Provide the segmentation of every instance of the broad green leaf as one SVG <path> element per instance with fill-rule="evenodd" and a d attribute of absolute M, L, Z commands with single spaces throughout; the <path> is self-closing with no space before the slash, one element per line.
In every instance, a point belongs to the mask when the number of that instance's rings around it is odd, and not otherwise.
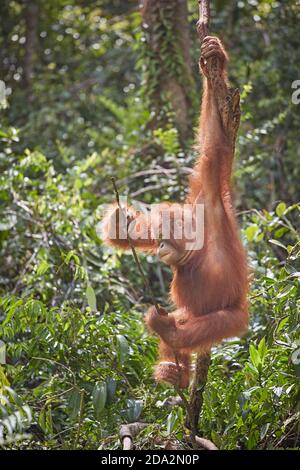
<path fill-rule="evenodd" d="M 287 231 L 288 233 L 288 229 L 286 227 L 283 227 L 279 228 L 279 229 L 275 231 L 274 235 L 276 239 L 279 238 L 281 238 Z"/>
<path fill-rule="evenodd" d="M 94 311 L 98 311 L 97 310 L 96 296 L 94 290 L 91 285 L 88 285 L 87 289 L 86 290 L 86 294 L 88 302 L 89 307 Z"/>
<path fill-rule="evenodd" d="M 47 406 L 43 407 L 39 415 L 38 422 L 42 429 L 46 434 L 51 434 L 53 431 L 52 417 L 51 406 Z"/>
<path fill-rule="evenodd" d="M 175 410 L 174 410 L 168 415 L 167 420 L 167 431 L 168 435 L 172 434 L 173 431 L 177 420 L 177 415 Z"/>
<path fill-rule="evenodd" d="M 38 419 L 38 423 L 42 430 L 43 431 L 46 433 L 47 433 L 46 420 L 46 411 L 44 407 L 40 411 Z"/>
<path fill-rule="evenodd" d="M 276 295 L 277 299 L 282 299 L 290 295 L 291 293 L 295 288 L 295 286 L 293 285 L 287 285 L 282 289 L 281 289 L 279 293 Z"/>
<path fill-rule="evenodd" d="M 266 423 L 262 425 L 260 431 L 260 439 L 263 440 L 267 433 L 270 426 L 270 423 Z"/>
<path fill-rule="evenodd" d="M 267 353 L 267 348 L 265 340 L 265 337 L 263 337 L 260 342 L 258 346 L 258 352 L 262 363 L 263 363 Z"/>
<path fill-rule="evenodd" d="M 287 316 L 283 318 L 279 323 L 276 329 L 276 333 L 279 333 L 284 327 L 287 322 L 288 322 L 289 318 L 288 316 Z"/>
<path fill-rule="evenodd" d="M 9 386 L 9 382 L 6 376 L 4 368 L 0 365 L 0 391 L 2 392 L 4 387 Z"/>
<path fill-rule="evenodd" d="M 260 228 L 256 225 L 251 225 L 247 227 L 245 231 L 246 237 L 249 242 L 253 241 L 259 229 Z"/>
<path fill-rule="evenodd" d="M 280 202 L 277 206 L 275 210 L 277 216 L 280 217 L 285 214 L 286 208 L 286 204 L 284 202 Z"/>
<path fill-rule="evenodd" d="M 46 260 L 44 258 L 39 264 L 36 271 L 38 276 L 41 276 L 45 274 L 48 270 L 50 266 Z"/>
<path fill-rule="evenodd" d="M 81 396 L 79 390 L 75 389 L 71 392 L 68 404 L 68 406 L 70 409 L 71 410 L 70 415 L 70 419 L 74 419 L 77 418 L 79 412 L 80 406 Z"/>
<path fill-rule="evenodd" d="M 120 364 L 124 364 L 125 361 L 128 356 L 129 352 L 129 346 L 126 338 L 122 335 L 117 335 L 117 347 L 118 359 L 120 363 Z"/>
<path fill-rule="evenodd" d="M 4 389 L 8 392 L 10 396 L 10 400 L 14 402 L 17 406 L 21 407 L 22 405 L 22 401 L 19 395 L 9 386 L 4 386 Z"/>
<path fill-rule="evenodd" d="M 107 397 L 107 386 L 105 382 L 100 382 L 102 383 L 97 383 L 94 388 L 92 395 L 92 401 L 95 413 L 96 418 L 99 418 L 105 406 Z"/>
<path fill-rule="evenodd" d="M 140 416 L 143 408 L 143 404 L 141 400 L 129 399 L 128 398 L 127 405 L 127 415 L 129 422 L 133 422 L 137 420 Z"/>
<path fill-rule="evenodd" d="M 249 351 L 252 364 L 258 369 L 261 364 L 261 359 L 258 351 L 253 344 L 250 344 Z"/>
<path fill-rule="evenodd" d="M 30 423 L 32 420 L 32 415 L 30 407 L 28 405 L 24 405 L 23 407 L 22 405 L 22 411 L 26 417 L 28 422 Z"/>

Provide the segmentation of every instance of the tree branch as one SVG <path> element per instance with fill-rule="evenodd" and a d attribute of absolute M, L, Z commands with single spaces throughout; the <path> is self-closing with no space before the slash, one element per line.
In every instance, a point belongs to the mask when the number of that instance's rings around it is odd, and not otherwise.
<path fill-rule="evenodd" d="M 134 442 L 133 441 L 135 436 L 141 432 L 144 428 L 148 426 L 148 424 L 146 423 L 137 422 L 133 423 L 127 424 L 121 426 L 120 431 L 120 439 L 122 443 L 123 446 L 123 450 L 132 450 L 134 446 Z"/>
<path fill-rule="evenodd" d="M 190 429 L 195 433 L 198 429 L 199 420 L 202 407 L 203 403 L 203 394 L 207 379 L 208 372 L 211 360 L 210 352 L 202 354 L 198 353 L 196 361 L 196 366 L 190 393 L 190 400 L 189 405 L 190 413 L 186 420 L 186 426 Z"/>
<path fill-rule="evenodd" d="M 198 0 L 199 8 L 199 19 L 197 23 L 197 31 L 199 38 L 202 42 L 205 37 L 209 34 L 210 14 L 210 4 L 209 0 Z"/>
<path fill-rule="evenodd" d="M 223 125 L 224 130 L 227 134 L 234 153 L 236 137 L 240 122 L 240 95 L 238 89 L 233 89 L 228 87 L 221 72 L 221 66 L 219 57 L 212 56 L 207 61 L 206 65 L 208 74 L 208 78 L 212 84 L 219 111 Z M 198 36 L 201 42 L 209 35 L 210 14 L 210 4 L 209 0 L 198 0 L 199 6 L 199 20 L 197 23 L 197 30 Z"/>

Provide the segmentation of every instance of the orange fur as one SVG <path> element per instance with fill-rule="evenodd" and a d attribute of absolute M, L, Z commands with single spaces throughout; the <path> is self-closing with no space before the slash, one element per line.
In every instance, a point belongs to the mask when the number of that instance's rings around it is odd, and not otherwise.
<path fill-rule="evenodd" d="M 196 202 L 203 203 L 205 227 L 203 249 L 193 252 L 187 263 L 181 266 L 175 266 L 171 288 L 171 298 L 176 307 L 176 311 L 168 315 L 161 315 L 153 306 L 147 313 L 145 320 L 148 328 L 161 338 L 160 360 L 155 373 L 156 380 L 164 381 L 185 387 L 189 384 L 190 362 L 190 354 L 194 351 L 206 351 L 223 339 L 243 334 L 247 330 L 248 322 L 247 296 L 248 278 L 246 255 L 240 240 L 231 194 L 231 180 L 233 150 L 223 130 L 222 123 L 209 79 L 204 76 L 204 90 L 198 141 L 200 153 L 190 180 L 190 190 L 186 202 L 192 204 Z M 211 37 L 204 49 L 204 55 L 218 54 L 221 59 L 222 70 L 217 72 L 222 74 L 224 89 L 228 90 L 227 73 L 227 56 L 220 41 Z M 146 251 L 152 251 L 157 245 L 157 240 L 150 239 L 146 240 L 135 240 L 134 245 Z M 123 248 L 129 248 L 128 241 L 110 240 L 110 243 Z M 144 215 L 134 214 L 133 219 L 143 224 L 150 223 Z M 202 61 L 202 70 L 205 76 L 205 66 Z M 147 226 L 147 233 L 150 233 L 151 226 Z M 172 204 L 168 208 L 172 212 Z M 180 366 L 176 362 L 175 353 Z"/>

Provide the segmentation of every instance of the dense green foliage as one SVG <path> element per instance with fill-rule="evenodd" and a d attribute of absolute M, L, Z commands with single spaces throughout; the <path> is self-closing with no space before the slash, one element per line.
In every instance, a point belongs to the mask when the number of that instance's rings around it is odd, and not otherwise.
<path fill-rule="evenodd" d="M 6 345 L 6 364 L 0 365 L 0 445 L 8 448 L 93 449 L 120 448 L 118 433 L 121 424 L 141 419 L 150 424 L 137 438 L 137 447 L 152 448 L 161 446 L 166 439 L 184 439 L 184 410 L 180 407 L 167 408 L 163 401 L 175 392 L 152 381 L 152 368 L 156 358 L 156 339 L 148 335 L 143 326 L 142 315 L 151 301 L 140 279 L 132 256 L 105 248 L 96 232 L 105 205 L 114 198 L 110 180 L 111 175 L 119 181 L 120 191 L 146 203 L 183 198 L 186 188 L 185 168 L 191 166 L 195 157 L 191 141 L 183 151 L 168 103 L 162 103 L 170 120 L 160 129 L 148 125 L 152 117 L 148 91 L 155 85 L 144 66 L 152 67 L 144 48 L 140 14 L 135 1 L 39 1 L 37 40 L 33 50 L 34 74 L 30 83 L 24 83 L 26 20 L 25 2 L 3 0 L 1 8 L 6 20 L 0 28 L 0 78 L 6 83 L 7 97 L 1 101 L 0 152 L 0 338 Z M 292 83 L 299 78 L 300 42 L 298 31 L 300 8 L 294 1 L 252 0 L 236 2 L 222 0 L 214 2 L 213 31 L 222 36 L 231 53 L 230 73 L 232 82 L 242 90 L 242 122 L 238 140 L 236 169 L 237 207 L 253 276 L 250 295 L 251 327 L 248 335 L 241 340 L 227 341 L 214 349 L 201 419 L 201 432 L 223 449 L 299 448 L 299 387 L 300 365 L 299 321 L 300 239 L 299 231 L 300 193 L 300 150 L 299 146 L 300 106 L 292 103 Z M 149 256 L 140 258 L 161 303 L 166 304 L 169 271 L 158 264 L 154 257 Z M 196 3 L 189 1 L 191 38 L 195 39 Z M 196 109 L 200 101 L 201 83 L 195 72 L 198 93 L 191 91 Z M 199 48 L 196 39 L 191 50 L 196 73 Z M 0 342 L 0 364 L 5 353 Z"/>

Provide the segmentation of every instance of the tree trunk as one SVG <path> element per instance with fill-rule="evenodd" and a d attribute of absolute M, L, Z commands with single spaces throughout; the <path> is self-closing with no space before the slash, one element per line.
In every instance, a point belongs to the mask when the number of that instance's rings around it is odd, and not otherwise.
<path fill-rule="evenodd" d="M 25 52 L 24 59 L 24 84 L 26 88 L 31 89 L 32 85 L 32 80 L 33 76 L 36 53 L 37 38 L 38 16 L 39 10 L 38 5 L 34 0 L 26 2 L 25 12 L 26 34 Z"/>
<path fill-rule="evenodd" d="M 186 416 L 186 426 L 196 435 L 198 432 L 198 426 L 203 403 L 203 395 L 205 387 L 207 381 L 207 377 L 211 360 L 210 352 L 204 354 L 198 353 L 196 361 L 196 366 L 192 384 L 191 388 L 190 399 L 190 404 L 191 416 Z"/>
<path fill-rule="evenodd" d="M 174 124 L 178 130 L 181 143 L 184 147 L 185 140 L 192 136 L 192 120 L 193 100 L 195 88 L 190 51 L 190 45 L 188 19 L 187 0 L 142 0 L 142 10 L 143 28 L 145 36 L 145 60 L 146 64 L 145 79 L 145 88 L 154 116 L 152 122 L 152 127 L 162 127 L 168 119 L 168 112 L 171 107 L 174 117 Z"/>

